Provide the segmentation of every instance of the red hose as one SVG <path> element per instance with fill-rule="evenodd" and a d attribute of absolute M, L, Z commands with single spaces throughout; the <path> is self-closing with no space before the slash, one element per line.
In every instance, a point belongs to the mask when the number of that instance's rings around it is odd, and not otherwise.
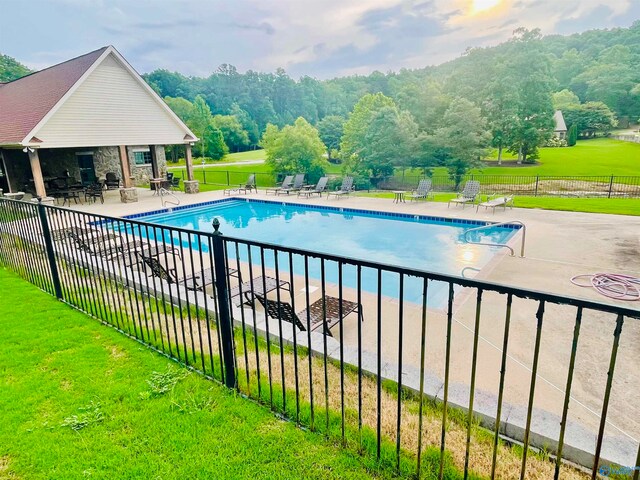
<path fill-rule="evenodd" d="M 636 301 L 640 300 L 640 278 L 628 275 L 609 273 L 596 273 L 594 274 L 588 274 L 578 275 L 571 278 L 571 282 L 575 285 L 582 287 L 591 287 L 595 288 L 597 292 L 609 298 L 628 301 Z M 580 279 L 587 280 L 581 283 Z"/>

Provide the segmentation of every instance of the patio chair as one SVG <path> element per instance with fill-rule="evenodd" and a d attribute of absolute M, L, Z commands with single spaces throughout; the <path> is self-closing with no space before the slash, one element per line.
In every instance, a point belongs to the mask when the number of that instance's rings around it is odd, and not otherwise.
<path fill-rule="evenodd" d="M 181 179 L 180 177 L 176 177 L 172 175 L 171 173 L 172 177 L 170 180 L 171 184 L 170 185 L 170 190 L 179 190 L 180 188 L 180 183 Z"/>
<path fill-rule="evenodd" d="M 102 204 L 104 204 L 104 197 L 103 193 L 104 189 L 104 181 L 99 181 L 95 183 L 90 185 L 85 188 L 84 194 L 85 198 L 85 202 L 91 200 L 95 202 L 97 198 L 100 198 Z"/>
<path fill-rule="evenodd" d="M 205 292 L 205 287 L 213 283 L 213 272 L 212 268 L 208 268 L 184 278 L 180 279 L 178 276 L 176 267 L 167 267 L 163 266 L 159 259 L 151 256 L 146 256 L 138 252 L 143 263 L 150 268 L 152 275 L 165 280 L 170 284 L 182 285 L 188 290 Z"/>
<path fill-rule="evenodd" d="M 108 190 L 117 189 L 120 187 L 120 180 L 118 176 L 114 173 L 112 172 L 107 172 L 105 176 L 105 184 Z"/>
<path fill-rule="evenodd" d="M 363 322 L 362 309 L 358 303 L 342 299 L 341 303 L 339 298 L 330 296 L 324 296 L 313 303 L 306 309 L 297 314 L 293 310 L 292 306 L 288 303 L 275 300 L 270 300 L 265 297 L 257 294 L 256 297 L 265 310 L 267 316 L 277 320 L 281 319 L 296 326 L 299 330 L 306 331 L 306 327 L 305 322 L 309 321 L 311 331 L 321 330 L 326 335 L 332 336 L 331 329 L 337 325 L 346 317 L 357 310 L 359 319 Z"/>
<path fill-rule="evenodd" d="M 349 195 L 353 190 L 353 177 L 348 176 L 344 178 L 341 186 L 338 190 L 332 191 L 327 192 L 327 199 L 331 195 L 338 197 L 345 195 Z"/>
<path fill-rule="evenodd" d="M 238 187 L 227 189 L 224 190 L 223 195 L 230 195 L 233 193 L 246 193 L 255 190 L 257 194 L 257 191 L 255 174 L 250 174 L 245 184 L 239 184 Z"/>
<path fill-rule="evenodd" d="M 255 298 L 259 295 L 264 295 L 274 290 L 286 287 L 291 292 L 291 287 L 289 282 L 284 280 L 278 280 L 275 278 L 268 276 L 258 276 L 235 287 L 230 290 L 230 299 L 238 298 L 238 301 L 235 302 L 238 306 L 244 303 L 249 305 L 253 305 L 253 298 Z M 244 299 L 240 298 L 241 293 L 244 297 Z"/>
<path fill-rule="evenodd" d="M 468 203 L 474 204 L 478 196 L 480 189 L 480 182 L 471 180 L 467 181 L 463 190 L 458 196 L 457 198 L 451 199 L 448 203 L 448 209 L 451 203 L 458 204 L 462 204 L 464 209 L 465 205 Z"/>
<path fill-rule="evenodd" d="M 432 179 L 421 179 L 417 187 L 413 192 L 407 196 L 413 201 L 421 199 L 428 199 L 429 197 L 433 198 L 432 185 Z"/>
<path fill-rule="evenodd" d="M 485 207 L 485 211 L 488 208 L 492 208 L 494 215 L 496 207 L 502 207 L 506 211 L 507 206 L 513 209 L 514 197 L 511 195 L 500 195 L 500 196 L 489 198 L 484 202 L 478 204 L 476 212 L 477 211 L 478 213 L 480 205 L 481 206 Z"/>
<path fill-rule="evenodd" d="M 272 193 L 277 194 L 278 191 L 283 188 L 289 188 L 292 186 L 293 180 L 293 175 L 287 175 L 279 186 L 275 187 L 267 188 L 265 190 L 265 194 Z"/>
<path fill-rule="evenodd" d="M 281 193 L 286 193 L 288 196 L 292 192 L 297 192 L 303 189 L 304 181 L 305 174 L 297 174 L 295 177 L 292 185 L 288 187 L 282 187 L 275 192 L 277 196 Z"/>
<path fill-rule="evenodd" d="M 321 197 L 323 192 L 325 191 L 328 180 L 327 176 L 320 178 L 315 187 L 300 190 L 298 193 L 298 196 L 305 195 L 303 196 L 309 197 L 312 195 L 317 194 Z"/>

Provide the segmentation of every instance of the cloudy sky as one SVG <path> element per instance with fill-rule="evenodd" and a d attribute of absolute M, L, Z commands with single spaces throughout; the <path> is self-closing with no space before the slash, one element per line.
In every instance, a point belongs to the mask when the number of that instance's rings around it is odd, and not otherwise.
<path fill-rule="evenodd" d="M 304 75 L 326 78 L 348 74 L 367 74 L 375 70 L 384 71 L 438 64 L 459 56 L 468 46 L 489 46 L 507 40 L 516 27 L 540 28 L 544 34 L 568 34 L 595 28 L 627 27 L 640 18 L 640 0 L 231 0 L 0 0 L 0 53 L 11 55 L 34 69 L 45 67 L 109 44 L 114 45 L 140 73 L 145 73 L 160 67 L 190 75 L 207 76 L 222 63 L 234 64 L 239 70 L 272 71 L 281 66 L 293 77 Z"/>

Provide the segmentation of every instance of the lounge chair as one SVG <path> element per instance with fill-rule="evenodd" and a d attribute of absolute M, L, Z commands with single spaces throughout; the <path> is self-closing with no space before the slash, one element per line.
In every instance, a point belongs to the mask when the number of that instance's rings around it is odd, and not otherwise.
<path fill-rule="evenodd" d="M 333 195 L 337 197 L 350 194 L 353 190 L 353 177 L 348 176 L 344 178 L 341 186 L 338 190 L 332 191 L 327 191 L 327 197 Z"/>
<path fill-rule="evenodd" d="M 511 195 L 500 195 L 500 196 L 489 198 L 484 202 L 478 204 L 476 212 L 478 212 L 480 205 L 486 208 L 492 208 L 494 215 L 496 207 L 503 207 L 506 212 L 507 206 L 513 209 L 513 203 L 514 197 Z"/>
<path fill-rule="evenodd" d="M 108 190 L 114 189 L 118 189 L 120 186 L 120 180 L 116 174 L 112 172 L 108 172 L 105 176 L 105 184 Z"/>
<path fill-rule="evenodd" d="M 323 192 L 325 191 L 328 180 L 327 176 L 320 178 L 318 182 L 315 187 L 300 190 L 298 193 L 298 196 L 305 195 L 303 196 L 309 197 L 312 195 L 317 194 L 321 197 Z"/>
<path fill-rule="evenodd" d="M 227 189 L 224 190 L 223 195 L 230 195 L 233 193 L 245 193 L 249 192 L 249 193 L 253 190 L 257 191 L 256 183 L 255 174 L 250 174 L 245 184 L 239 184 L 238 187 Z"/>
<path fill-rule="evenodd" d="M 292 185 L 288 187 L 282 187 L 275 192 L 277 196 L 282 193 L 290 194 L 292 192 L 296 192 L 300 191 L 303 187 L 305 174 L 297 174 L 295 177 Z"/>
<path fill-rule="evenodd" d="M 451 203 L 458 204 L 462 204 L 464 209 L 465 205 L 468 203 L 474 204 L 478 196 L 480 189 L 480 185 L 479 181 L 473 181 L 469 180 L 471 181 L 467 181 L 463 190 L 458 196 L 457 198 L 451 199 L 448 203 L 448 208 Z"/>
<path fill-rule="evenodd" d="M 189 290 L 198 291 L 204 291 L 205 287 L 213 283 L 213 271 L 210 267 L 183 279 L 178 278 L 176 267 L 164 267 L 158 258 L 139 254 L 143 262 L 150 268 L 152 275 L 165 280 L 171 284 L 181 285 Z"/>
<path fill-rule="evenodd" d="M 295 325 L 299 330 L 306 331 L 307 321 L 310 326 L 311 331 L 321 330 L 326 335 L 332 336 L 330 329 L 337 325 L 346 317 L 350 314 L 357 311 L 360 319 L 363 320 L 362 309 L 358 303 L 342 299 L 340 303 L 340 299 L 332 296 L 325 296 L 314 302 L 306 309 L 297 314 L 293 310 L 292 306 L 288 303 L 275 300 L 270 300 L 265 297 L 260 295 L 255 296 L 264 308 L 267 316 L 276 319 L 281 319 Z"/>
<path fill-rule="evenodd" d="M 411 193 L 407 196 L 413 201 L 415 200 L 426 199 L 430 197 L 433 198 L 432 185 L 432 179 L 424 179 L 419 181 L 417 188 Z"/>
<path fill-rule="evenodd" d="M 292 186 L 293 182 L 293 175 L 287 175 L 279 186 L 265 189 L 265 194 L 272 193 L 277 194 L 278 191 L 283 188 L 289 188 Z"/>
<path fill-rule="evenodd" d="M 258 276 L 235 287 L 230 290 L 230 299 L 238 298 L 236 305 L 244 303 L 251 305 L 253 304 L 253 298 L 263 295 L 280 288 L 286 288 L 290 291 L 291 287 L 289 281 L 279 280 L 279 281 L 272 277 L 266 276 Z M 244 300 L 240 298 L 241 293 L 244 297 Z"/>

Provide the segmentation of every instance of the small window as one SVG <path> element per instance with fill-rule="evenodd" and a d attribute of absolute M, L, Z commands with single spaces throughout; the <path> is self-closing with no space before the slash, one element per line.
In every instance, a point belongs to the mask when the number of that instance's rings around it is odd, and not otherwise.
<path fill-rule="evenodd" d="M 150 165 L 152 162 L 151 152 L 149 150 L 145 151 L 135 151 L 133 152 L 134 156 L 135 165 Z"/>

